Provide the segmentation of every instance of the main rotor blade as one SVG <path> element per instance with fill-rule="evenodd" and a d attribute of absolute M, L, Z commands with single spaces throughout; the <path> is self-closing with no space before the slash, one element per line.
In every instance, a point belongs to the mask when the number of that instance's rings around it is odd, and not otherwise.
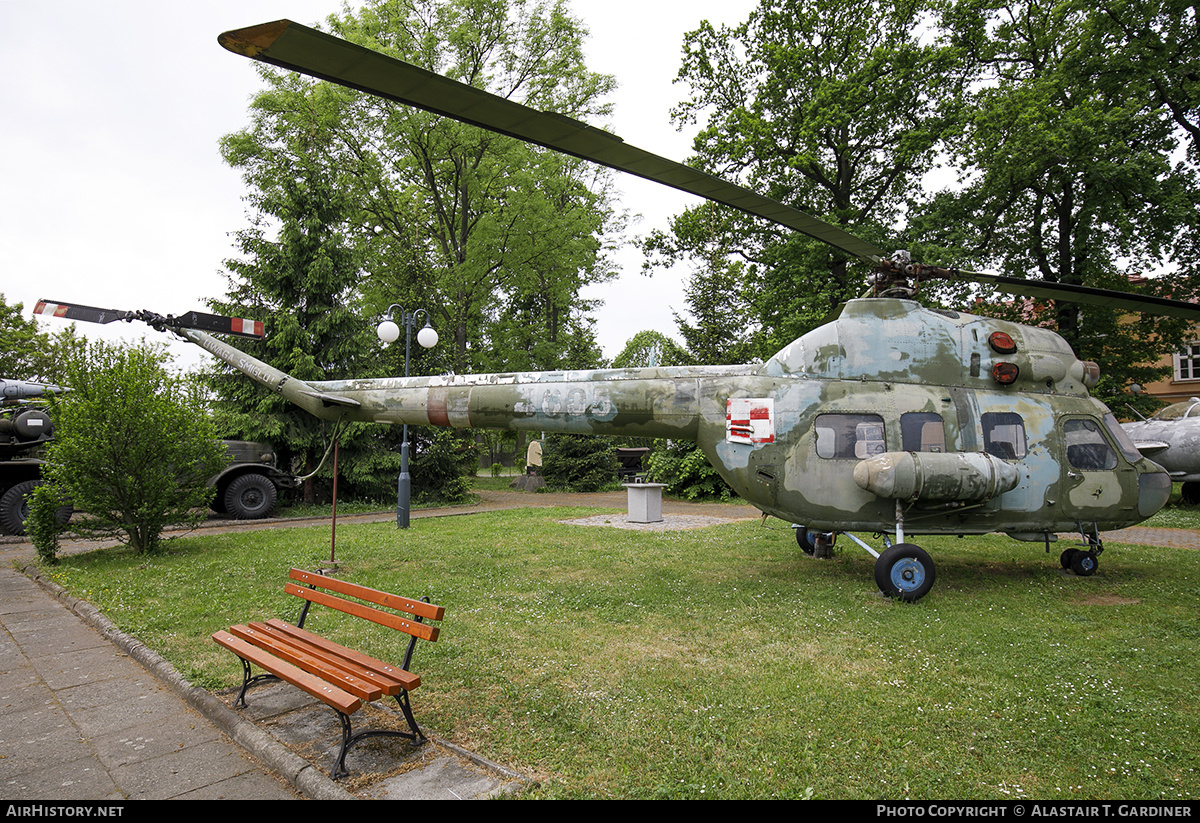
<path fill-rule="evenodd" d="M 880 249 L 839 228 L 735 184 L 627 144 L 619 137 L 561 114 L 539 111 L 286 19 L 223 33 L 219 38 L 221 45 L 237 54 L 451 118 L 647 179 L 759 216 L 819 240 L 856 257 L 874 263 L 885 255 Z"/>
<path fill-rule="evenodd" d="M 1029 280 L 985 273 L 962 271 L 962 275 L 983 283 L 991 284 L 1001 291 L 1015 295 L 1101 306 L 1124 311 L 1170 316 L 1196 321 L 1200 320 L 1200 305 L 1151 295 L 1139 294 L 1078 285 Z"/>

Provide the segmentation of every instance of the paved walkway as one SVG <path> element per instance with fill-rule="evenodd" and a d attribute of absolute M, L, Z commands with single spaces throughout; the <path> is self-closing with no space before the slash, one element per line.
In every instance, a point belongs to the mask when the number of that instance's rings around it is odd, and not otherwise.
<path fill-rule="evenodd" d="M 221 699 L 189 684 L 152 650 L 116 630 L 95 608 L 38 579 L 31 545 L 6 537 L 0 544 L 0 760 L 0 795 L 7 801 L 78 801 L 121 802 L 128 799 L 356 799 L 325 775 L 325 755 L 318 764 L 300 757 L 258 723 L 231 710 Z M 402 778 L 358 792 L 359 796 L 388 799 L 484 797 L 520 781 L 520 777 L 443 743 L 421 751 L 422 765 Z M 626 492 L 586 495 L 485 491 L 478 505 L 413 511 L 412 518 L 456 516 L 505 508 L 567 506 L 626 509 Z M 625 524 L 619 517 L 605 522 L 612 526 L 650 529 L 699 527 L 716 522 L 761 517 L 757 510 L 745 505 L 688 503 L 664 500 L 662 524 Z M 1200 535 L 1191 531 L 1135 528 L 1105 535 L 1105 540 L 1198 549 Z M 211 521 L 205 528 L 245 530 L 329 522 L 325 519 L 260 522 Z M 374 514 L 339 516 L 340 523 L 394 519 L 394 511 Z M 72 550 L 87 550 L 88 544 L 76 544 Z M 325 710 L 322 723 L 334 718 Z"/>

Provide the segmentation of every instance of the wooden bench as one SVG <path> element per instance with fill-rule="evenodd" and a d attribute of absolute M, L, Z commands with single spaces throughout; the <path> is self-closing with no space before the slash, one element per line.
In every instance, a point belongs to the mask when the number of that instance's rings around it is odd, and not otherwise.
<path fill-rule="evenodd" d="M 334 708 L 342 724 L 342 744 L 330 776 L 336 780 L 349 774 L 344 764 L 347 751 L 354 743 L 366 737 L 384 735 L 405 737 L 418 746 L 426 740 L 413 716 L 408 693 L 420 685 L 420 678 L 409 671 L 417 640 L 437 641 L 440 627 L 425 624 L 425 620 L 442 621 L 445 610 L 424 600 L 414 600 L 311 572 L 292 568 L 284 590 L 305 600 L 298 621 L 293 625 L 277 619 L 234 626 L 211 635 L 216 643 L 233 652 L 243 661 L 243 683 L 234 707 L 244 707 L 247 688 L 266 679 L 279 679 L 294 685 Z M 331 641 L 304 629 L 304 623 L 312 604 L 323 605 L 410 635 L 401 666 L 392 665 Z M 411 731 L 367 730 L 352 734 L 350 718 L 364 703 L 394 695 Z M 252 664 L 268 673 L 251 677 Z"/>

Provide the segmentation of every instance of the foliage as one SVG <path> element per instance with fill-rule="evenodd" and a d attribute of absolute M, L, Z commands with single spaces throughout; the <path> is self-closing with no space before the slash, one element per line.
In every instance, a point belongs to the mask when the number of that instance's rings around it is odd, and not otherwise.
<path fill-rule="evenodd" d="M 870 555 L 841 540 L 832 560 L 814 560 L 800 551 L 786 523 L 756 520 L 664 533 L 568 523 L 604 510 L 578 508 L 529 509 L 417 520 L 405 531 L 389 523 L 338 525 L 339 576 L 364 585 L 429 599 L 448 608 L 441 639 L 420 648 L 414 663 L 424 682 L 413 698 L 419 723 L 430 733 L 541 779 L 527 794 L 537 798 L 801 798 L 892 800 L 1144 800 L 1172 804 L 1200 796 L 1200 707 L 1194 698 L 1200 622 L 1194 607 L 1200 586 L 1200 552 L 1131 545 L 1109 538 L 1099 574 L 1085 579 L 1065 574 L 1042 547 L 1001 536 L 921 539 L 939 565 L 934 593 L 912 606 L 886 600 L 875 589 Z M 243 620 L 294 619 L 299 608 L 281 591 L 288 567 L 311 567 L 329 556 L 329 529 L 275 529 L 188 537 L 150 560 L 116 549 L 67 555 L 45 574 L 169 661 L 188 680 L 214 692 L 241 683 L 238 658 L 215 647 L 211 633 Z M 369 631 L 346 639 L 383 659 L 395 659 L 396 644 Z M 361 621 L 349 619 L 331 629 L 340 635 Z"/>
<path fill-rule="evenodd" d="M 346 234 L 351 205 L 332 174 L 317 164 L 294 165 L 285 178 L 257 169 L 247 176 L 255 191 L 250 198 L 258 213 L 253 224 L 236 235 L 243 257 L 229 261 L 229 290 L 226 297 L 209 302 L 220 313 L 264 318 L 265 340 L 243 344 L 249 354 L 303 381 L 359 377 L 374 362 L 372 324 L 357 310 L 358 258 Z M 328 499 L 333 461 L 327 459 L 318 477 L 314 475 L 334 436 L 322 422 L 247 379 L 241 373 L 222 365 L 208 380 L 218 398 L 215 411 L 224 436 L 270 443 L 279 455 L 280 463 L 305 476 L 304 500 Z M 338 489 L 349 496 L 373 496 L 372 479 L 391 468 L 398 472 L 399 457 L 388 447 L 397 434 L 355 424 L 340 431 L 339 466 L 346 483 Z M 300 133 L 291 139 L 306 143 L 312 136 Z"/>
<path fill-rule="evenodd" d="M 204 518 L 213 492 L 206 480 L 225 466 L 225 454 L 205 409 L 202 392 L 194 382 L 166 371 L 169 356 L 160 348 L 145 344 L 128 347 L 97 342 L 85 345 L 65 365 L 65 374 L 72 391 L 50 399 L 50 412 L 56 423 L 56 438 L 47 448 L 43 479 L 54 486 L 58 499 L 71 500 L 77 510 L 87 513 L 72 523 L 72 532 L 89 536 L 115 538 L 141 553 L 154 553 L 161 549 L 161 534 L 166 526 L 176 524 L 193 527 Z M 46 505 L 45 493 L 37 495 L 38 506 Z"/>
<path fill-rule="evenodd" d="M 609 438 L 586 435 L 557 434 L 547 436 L 543 442 L 542 474 L 549 489 L 583 492 L 593 492 L 615 483 L 620 466 Z"/>
<path fill-rule="evenodd" d="M 659 332 L 651 330 L 644 330 L 636 334 L 627 341 L 623 349 L 614 359 L 612 364 L 613 368 L 623 368 L 661 366 L 677 366 L 690 365 L 692 362 L 687 352 L 674 340 Z"/>
<path fill-rule="evenodd" d="M 696 163 L 707 170 L 734 177 L 756 191 L 870 239 L 884 239 L 904 216 L 924 174 L 933 169 L 939 147 L 956 126 L 963 75 L 958 53 L 930 34 L 925 22 L 934 4 L 920 0 L 868 4 L 851 0 L 762 0 L 744 23 L 716 28 L 707 23 L 687 35 L 680 79 L 690 87 L 690 97 L 676 112 L 678 122 L 702 126 L 695 140 Z M 674 219 L 670 233 L 655 233 L 643 244 L 655 264 L 691 259 L 697 266 L 687 298 L 692 321 L 680 320 L 686 342 L 699 363 L 724 363 L 763 359 L 820 322 L 839 303 L 863 291 L 863 272 L 849 268 L 846 253 L 706 202 Z"/>
<path fill-rule="evenodd" d="M 412 498 L 414 502 L 423 504 L 463 502 L 470 496 L 470 485 L 464 474 L 469 474 L 468 467 L 478 464 L 479 452 L 473 441 L 452 430 L 436 428 L 410 428 L 416 450 L 409 465 L 412 476 Z"/>
<path fill-rule="evenodd" d="M 25 524 L 26 533 L 34 547 L 40 561 L 47 563 L 56 562 L 59 545 L 59 536 L 68 528 L 60 514 L 63 509 L 71 504 L 63 499 L 59 489 L 52 484 L 40 483 L 34 489 L 28 500 L 28 513 Z"/>
<path fill-rule="evenodd" d="M 1176 112 L 1186 120 L 1196 117 L 1195 99 L 1166 101 L 1172 92 L 1158 85 L 1178 83 L 1178 67 L 1200 57 L 1200 40 L 1193 34 L 1164 49 L 1184 7 L 1176 3 L 1144 2 L 1102 4 L 1032 0 L 1000 7 L 988 0 L 965 0 L 951 7 L 944 20 L 961 48 L 975 56 L 979 81 L 971 95 L 972 116 L 953 145 L 953 157 L 963 171 L 961 186 L 934 199 L 918 225 L 929 237 L 1007 275 L 1128 291 L 1131 275 L 1154 276 L 1175 269 L 1175 276 L 1156 276 L 1142 287 L 1147 292 L 1186 300 L 1197 294 L 1193 253 L 1187 249 L 1196 230 L 1194 167 L 1178 161 L 1182 130 Z M 1049 306 L 1005 298 L 984 311 L 1053 327 L 1083 359 L 1101 363 L 1104 378 L 1093 394 L 1110 405 L 1128 400 L 1124 393 L 1130 383 L 1145 384 L 1163 375 L 1154 365 L 1161 355 L 1178 348 L 1188 330 L 1185 321 L 1144 315 L 1132 323 L 1123 313 L 1059 301 Z M 1136 22 L 1133 18 L 1152 9 L 1159 11 Z"/>
<path fill-rule="evenodd" d="M 347 230 L 357 245 L 361 275 L 358 286 L 367 314 L 382 314 L 391 303 L 428 310 L 442 337 L 438 366 L 458 372 L 545 369 L 593 365 L 599 356 L 587 316 L 591 306 L 579 297 L 582 287 L 611 277 L 604 236 L 618 225 L 608 203 L 608 174 L 590 164 L 467 125 L 285 72 L 262 68 L 267 87 L 251 104 L 251 125 L 221 141 L 225 158 L 257 187 L 290 177 L 293 168 L 320 167 L 354 207 Z M 357 10 L 330 17 L 326 25 L 334 34 L 454 79 L 542 109 L 586 119 L 606 113 L 599 101 L 612 87 L 612 79 L 586 71 L 582 49 L 583 29 L 560 2 L 473 0 L 368 0 Z"/>
<path fill-rule="evenodd" d="M 728 500 L 738 497 L 708 460 L 700 447 L 694 443 L 685 441 L 671 441 L 665 444 L 659 444 L 649 456 L 647 478 L 653 482 L 666 484 L 668 493 L 689 500 Z"/>
<path fill-rule="evenodd" d="M 23 303 L 9 305 L 0 292 L 0 378 L 6 378 L 65 385 L 65 378 L 60 364 L 81 344 L 73 326 L 60 329 L 51 335 L 39 330 L 35 319 L 23 317 Z"/>

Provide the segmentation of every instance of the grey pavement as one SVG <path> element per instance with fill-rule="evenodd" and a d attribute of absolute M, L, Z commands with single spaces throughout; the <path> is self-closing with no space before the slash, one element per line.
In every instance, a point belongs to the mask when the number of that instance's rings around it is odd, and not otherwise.
<path fill-rule="evenodd" d="M 335 784 L 327 774 L 340 735 L 335 713 L 284 683 L 253 690 L 246 710 L 234 712 L 228 695 L 214 695 L 187 682 L 158 654 L 117 629 L 91 604 L 71 596 L 39 574 L 31 544 L 12 537 L 0 539 L 0 796 L 7 801 L 83 801 L 114 803 L 140 799 L 328 800 L 377 799 L 472 799 L 520 790 L 527 783 L 520 775 L 435 737 L 424 747 L 414 748 L 402 741 L 370 741 L 351 750 L 351 769 L 363 776 Z M 623 509 L 626 493 L 575 495 L 489 492 L 480 505 L 413 512 L 412 517 L 453 516 L 494 509 L 572 505 Z M 760 516 L 752 507 L 664 502 L 662 524 L 627 524 L 619 514 L 587 518 L 600 525 L 654 529 L 689 528 Z M 1200 536 L 1191 531 L 1140 529 L 1106 535 L 1106 539 L 1200 549 Z M 313 521 L 278 521 L 243 524 L 214 520 L 207 528 L 275 528 Z M 339 517 L 340 522 L 388 519 L 395 513 Z"/>

